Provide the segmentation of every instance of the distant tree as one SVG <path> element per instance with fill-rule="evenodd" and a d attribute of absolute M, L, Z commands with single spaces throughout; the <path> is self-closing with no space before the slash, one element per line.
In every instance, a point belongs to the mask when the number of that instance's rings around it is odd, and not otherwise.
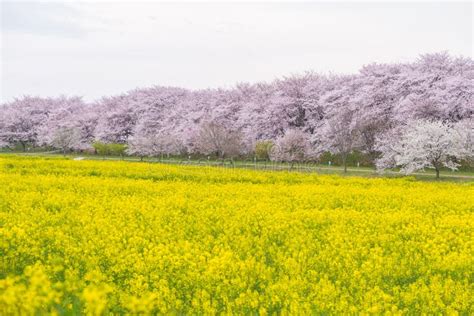
<path fill-rule="evenodd" d="M 66 97 L 62 96 L 51 100 L 51 108 L 44 120 L 37 130 L 37 144 L 61 149 L 64 153 L 69 150 L 81 150 L 90 148 L 90 144 L 93 138 L 92 130 L 95 122 L 94 117 L 89 106 L 84 103 L 80 97 Z"/>
<path fill-rule="evenodd" d="M 400 92 L 403 89 L 397 89 L 395 83 L 398 81 L 403 70 L 403 66 L 396 64 L 374 64 L 365 65 L 360 71 L 360 74 L 354 79 L 357 83 L 356 88 L 352 93 L 350 103 L 356 106 L 354 113 L 353 121 L 358 133 L 358 139 L 357 146 L 359 150 L 366 154 L 368 159 L 372 162 L 376 159 L 379 153 L 375 148 L 375 141 L 376 137 L 391 127 L 393 123 L 393 110 L 395 106 L 399 101 L 401 97 Z"/>
<path fill-rule="evenodd" d="M 310 145 L 307 134 L 299 130 L 291 129 L 286 131 L 284 135 L 278 138 L 275 143 L 275 146 L 272 147 L 272 151 L 271 156 L 273 160 L 278 160 L 283 161 L 290 162 L 292 167 L 294 163 L 302 161 L 307 157 L 309 150 Z"/>
<path fill-rule="evenodd" d="M 230 130 L 223 126 L 215 122 L 206 122 L 202 124 L 197 137 L 196 145 L 198 152 L 205 154 L 215 154 L 218 158 L 234 157 L 239 155 L 242 151 L 243 146 L 241 136 L 237 131 Z"/>
<path fill-rule="evenodd" d="M 354 150 L 362 151 L 372 161 L 380 156 L 375 140 L 389 131 L 404 126 L 411 120 L 437 120 L 449 123 L 461 122 L 474 117 L 474 62 L 472 58 L 454 57 L 442 52 L 422 55 L 414 62 L 386 64 L 370 64 L 362 67 L 359 72 L 352 75 L 320 75 L 310 72 L 277 79 L 270 82 L 240 83 L 231 88 L 194 90 L 158 86 L 132 90 L 118 95 L 105 97 L 91 103 L 85 103 L 78 97 L 41 98 L 28 96 L 0 105 L 0 145 L 12 147 L 51 146 L 52 137 L 58 129 L 74 128 L 80 130 L 80 149 L 86 149 L 95 141 L 111 144 L 117 143 L 130 145 L 142 139 L 154 142 L 146 146 L 156 147 L 160 155 L 169 151 L 159 138 L 163 136 L 173 137 L 179 152 L 214 154 L 227 157 L 250 153 L 257 140 L 275 140 L 290 129 L 296 129 L 308 134 L 313 144 L 312 149 L 317 152 L 329 151 L 342 159 L 347 170 L 348 156 Z M 155 151 L 146 155 L 157 155 Z"/>
<path fill-rule="evenodd" d="M 0 141 L 5 144 L 14 145 L 19 144 L 25 152 L 28 145 L 38 145 L 38 131 L 46 119 L 52 107 L 52 99 L 26 96 L 4 105 L 0 110 L 2 111 L 0 117 Z"/>
<path fill-rule="evenodd" d="M 327 147 L 331 153 L 340 155 L 343 163 L 345 174 L 347 171 L 347 159 L 350 153 L 357 147 L 357 143 L 359 139 L 359 131 L 353 120 L 352 111 L 347 111 L 342 114 L 332 118 L 327 121 Z"/>
<path fill-rule="evenodd" d="M 62 153 L 65 155 L 67 151 L 82 147 L 81 146 L 82 141 L 81 137 L 80 130 L 74 128 L 70 128 L 65 127 L 56 129 L 52 135 L 50 143 L 53 147 L 61 149 Z"/>
<path fill-rule="evenodd" d="M 327 152 L 340 156 L 344 167 L 344 172 L 347 172 L 347 158 L 352 151 L 360 146 L 360 126 L 357 114 L 360 107 L 360 92 L 363 85 L 357 76 L 349 75 L 332 77 L 326 85 L 327 90 L 321 97 L 319 101 L 323 108 L 323 118 L 315 122 L 314 131 L 312 137 L 313 149 L 315 153 L 320 154 Z"/>
<path fill-rule="evenodd" d="M 3 137 L 6 136 L 2 134 L 5 133 L 6 129 L 5 125 L 6 123 L 4 119 L 0 119 L 0 148 L 8 147 L 9 145 L 9 143 L 6 138 Z M 0 105 L 0 112 L 1 110 L 4 114 L 7 110 L 6 107 L 4 105 Z"/>
<path fill-rule="evenodd" d="M 474 74 L 474 61 L 469 58 L 453 58 L 445 52 L 421 55 L 416 62 L 406 65 L 396 81 L 390 84 L 392 90 L 399 91 L 400 100 L 394 106 L 393 118 L 402 124 L 408 120 L 416 119 L 449 121 L 454 122 L 471 117 L 474 113 L 474 91 L 472 81 Z"/>
<path fill-rule="evenodd" d="M 130 155 L 141 157 L 140 158 L 142 161 L 144 157 L 153 156 L 152 145 L 149 138 L 142 136 L 133 136 L 128 139 L 128 143 L 127 153 Z"/>
<path fill-rule="evenodd" d="M 142 136 L 130 137 L 128 143 L 127 153 L 132 155 L 136 155 L 142 158 L 145 157 L 158 157 L 164 155 L 176 154 L 180 153 L 181 149 L 180 142 L 172 135 L 159 134 L 157 135 Z"/>
<path fill-rule="evenodd" d="M 388 133 L 379 139 L 378 149 L 382 152 L 382 156 L 377 162 L 377 169 L 382 170 L 387 168 L 400 167 L 402 172 L 409 174 L 426 168 L 430 168 L 436 170 L 436 178 L 439 178 L 441 168 L 444 167 L 454 170 L 459 166 L 458 161 L 466 157 L 470 154 L 467 150 L 466 143 L 467 143 L 466 134 L 456 128 L 452 124 L 448 124 L 438 121 L 432 121 L 416 120 L 410 122 L 406 125 Z"/>
<path fill-rule="evenodd" d="M 134 102 L 126 95 L 120 95 L 111 97 L 103 98 L 94 106 L 100 114 L 97 121 L 97 125 L 94 132 L 96 140 L 107 143 L 119 143 L 124 144 L 131 135 L 134 127 L 137 121 L 137 114 L 138 108 Z"/>
<path fill-rule="evenodd" d="M 474 117 L 472 118 L 464 119 L 454 124 L 454 128 L 460 133 L 464 142 L 463 146 L 465 153 L 463 159 L 466 163 L 472 167 L 474 167 Z"/>

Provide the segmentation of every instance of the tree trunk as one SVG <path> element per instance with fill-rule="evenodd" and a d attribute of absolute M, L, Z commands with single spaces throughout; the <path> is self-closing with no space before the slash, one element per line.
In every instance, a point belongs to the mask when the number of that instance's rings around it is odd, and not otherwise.
<path fill-rule="evenodd" d="M 440 170 L 437 168 L 435 168 L 436 174 L 436 178 L 439 179 L 440 177 Z"/>
<path fill-rule="evenodd" d="M 344 173 L 347 173 L 347 157 L 344 153 L 342 157 L 343 161 L 344 169 Z"/>

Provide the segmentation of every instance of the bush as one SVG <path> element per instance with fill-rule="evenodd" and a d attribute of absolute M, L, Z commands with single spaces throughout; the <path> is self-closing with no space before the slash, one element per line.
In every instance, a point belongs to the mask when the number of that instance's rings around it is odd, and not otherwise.
<path fill-rule="evenodd" d="M 97 153 L 97 154 L 105 156 L 106 155 L 108 155 L 108 148 L 107 144 L 100 142 L 95 142 L 94 144 L 93 142 L 93 147 Z"/>
<path fill-rule="evenodd" d="M 125 144 L 121 144 L 113 143 L 112 144 L 108 144 L 110 154 L 116 156 L 124 156 L 126 151 L 127 147 Z"/>
<path fill-rule="evenodd" d="M 255 146 L 255 155 L 257 159 L 262 159 L 269 160 L 271 151 L 274 145 L 273 141 L 269 140 L 264 140 L 260 141 L 257 141 L 256 145 Z"/>
<path fill-rule="evenodd" d="M 109 143 L 98 142 L 93 143 L 93 147 L 99 155 L 106 156 L 110 155 L 117 156 L 123 156 L 125 153 L 127 147 L 123 144 L 113 143 L 107 144 Z"/>

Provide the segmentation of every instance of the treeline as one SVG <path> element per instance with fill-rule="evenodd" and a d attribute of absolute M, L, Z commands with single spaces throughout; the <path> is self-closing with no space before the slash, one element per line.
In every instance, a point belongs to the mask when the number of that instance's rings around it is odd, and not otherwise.
<path fill-rule="evenodd" d="M 425 168 L 457 167 L 462 161 L 470 161 L 472 154 L 474 75 L 474 63 L 471 58 L 453 57 L 446 53 L 424 54 L 411 63 L 365 65 L 356 75 L 323 75 L 311 72 L 278 79 L 269 83 L 241 83 L 230 89 L 191 90 L 161 86 L 135 90 L 119 95 L 106 97 L 88 104 L 79 97 L 44 98 L 25 96 L 0 106 L 0 146 L 25 148 L 39 146 L 49 146 L 65 152 L 91 150 L 93 144 L 123 144 L 127 154 L 140 156 L 181 155 L 212 155 L 219 157 L 255 156 L 284 161 L 322 159 L 332 153 L 346 166 L 349 157 L 355 153 L 362 155 L 364 160 L 381 168 L 400 166 L 407 172 Z M 443 143 L 434 136 L 450 135 L 456 142 Z M 428 151 L 434 144 L 439 147 L 437 153 Z M 412 148 L 409 154 L 405 148 Z"/>

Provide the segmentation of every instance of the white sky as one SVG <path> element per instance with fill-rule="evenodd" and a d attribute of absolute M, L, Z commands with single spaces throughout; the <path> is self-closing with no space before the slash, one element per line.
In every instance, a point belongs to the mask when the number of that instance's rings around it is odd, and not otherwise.
<path fill-rule="evenodd" d="M 413 61 L 419 54 L 446 50 L 454 55 L 473 56 L 473 6 L 471 2 L 457 3 L 446 2 L 396 3 L 323 2 L 301 3 L 199 3 L 103 2 L 45 2 L 1 1 L 1 80 L 0 103 L 25 94 L 45 96 L 80 95 L 89 101 L 104 95 L 116 94 L 138 87 L 158 85 L 192 88 L 229 87 L 238 82 L 270 81 L 274 78 L 310 70 L 341 73 L 355 72 L 364 64 L 375 62 Z"/>

